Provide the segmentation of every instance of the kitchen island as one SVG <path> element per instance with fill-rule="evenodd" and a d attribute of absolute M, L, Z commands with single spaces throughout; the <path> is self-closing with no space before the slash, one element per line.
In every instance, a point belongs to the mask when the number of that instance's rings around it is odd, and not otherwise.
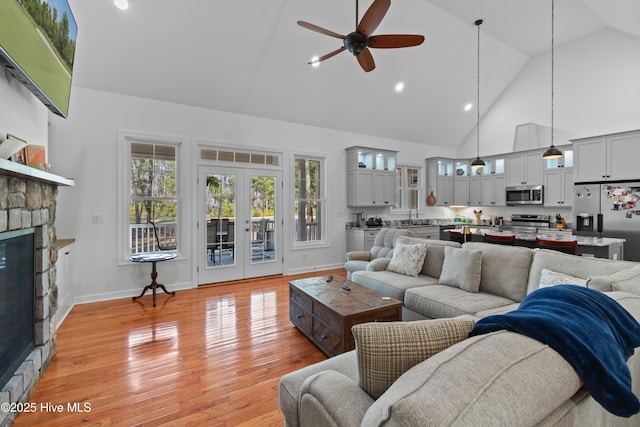
<path fill-rule="evenodd" d="M 476 241 L 480 242 L 485 241 L 484 234 L 489 233 L 495 235 L 516 235 L 516 245 L 535 248 L 537 237 L 549 240 L 553 240 L 568 241 L 577 240 L 578 244 L 577 255 L 581 256 L 614 259 L 624 259 L 624 247 L 625 239 L 616 238 L 577 236 L 568 231 L 555 231 L 550 229 L 548 232 L 540 232 L 536 234 L 525 234 L 515 233 L 508 231 L 499 231 L 495 229 L 489 229 L 485 227 L 475 227 L 471 226 L 469 229 L 470 233 L 466 235 L 471 237 L 471 241 Z M 452 231 L 462 233 L 464 228 L 454 228 L 446 231 Z"/>

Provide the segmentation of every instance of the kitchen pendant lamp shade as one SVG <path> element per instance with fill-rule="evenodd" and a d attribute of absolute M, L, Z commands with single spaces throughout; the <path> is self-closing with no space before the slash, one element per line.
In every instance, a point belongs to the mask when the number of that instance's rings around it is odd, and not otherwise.
<path fill-rule="evenodd" d="M 472 164 L 470 165 L 472 169 L 476 169 L 485 167 L 486 165 L 484 161 L 478 157 L 470 163 Z"/>
<path fill-rule="evenodd" d="M 563 158 L 563 152 L 554 146 L 554 58 L 554 47 L 555 43 L 554 36 L 555 19 L 554 6 L 554 0 L 551 0 L 551 145 L 543 154 L 543 160 Z"/>
<path fill-rule="evenodd" d="M 477 155 L 476 159 L 471 162 L 471 169 L 476 170 L 485 167 L 485 162 L 479 158 L 479 151 L 480 135 L 479 131 L 480 121 L 480 26 L 483 22 L 482 18 L 475 21 L 475 25 L 477 26 L 477 101 L 476 105 L 477 119 L 476 133 L 477 151 Z"/>
<path fill-rule="evenodd" d="M 552 144 L 543 154 L 543 160 L 562 158 L 563 156 L 563 152 L 554 146 Z"/>

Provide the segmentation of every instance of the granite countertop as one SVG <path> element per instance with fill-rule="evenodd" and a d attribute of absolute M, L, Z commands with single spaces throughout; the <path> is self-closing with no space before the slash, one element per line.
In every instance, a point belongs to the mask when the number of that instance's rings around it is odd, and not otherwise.
<path fill-rule="evenodd" d="M 549 233 L 527 234 L 513 233 L 509 231 L 501 231 L 493 230 L 490 234 L 510 236 L 511 235 L 515 235 L 517 240 L 531 241 L 535 241 L 537 237 L 544 238 L 550 240 L 568 241 L 577 240 L 579 246 L 592 246 L 603 247 L 626 242 L 626 239 L 616 238 L 602 238 L 582 236 L 576 236 L 568 232 L 556 232 L 550 231 Z M 471 233 L 477 235 L 483 235 L 488 231 L 480 227 L 470 227 Z M 463 228 L 457 228 L 446 231 L 462 232 Z"/>

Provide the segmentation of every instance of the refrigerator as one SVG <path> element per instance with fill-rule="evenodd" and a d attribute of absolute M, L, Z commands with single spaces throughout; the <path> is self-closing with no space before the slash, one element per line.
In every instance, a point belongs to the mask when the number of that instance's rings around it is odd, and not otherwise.
<path fill-rule="evenodd" d="M 636 182 L 576 183 L 574 187 L 573 212 L 573 223 L 572 230 L 575 235 L 616 238 L 622 238 L 626 240 L 624 247 L 624 260 L 640 261 L 640 181 Z"/>

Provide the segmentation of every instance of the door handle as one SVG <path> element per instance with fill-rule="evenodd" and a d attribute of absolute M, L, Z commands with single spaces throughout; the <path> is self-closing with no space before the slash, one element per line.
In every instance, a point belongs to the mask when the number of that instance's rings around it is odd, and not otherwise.
<path fill-rule="evenodd" d="M 248 228 L 245 228 L 245 231 L 248 232 L 250 231 L 250 228 L 246 227 Z"/>

